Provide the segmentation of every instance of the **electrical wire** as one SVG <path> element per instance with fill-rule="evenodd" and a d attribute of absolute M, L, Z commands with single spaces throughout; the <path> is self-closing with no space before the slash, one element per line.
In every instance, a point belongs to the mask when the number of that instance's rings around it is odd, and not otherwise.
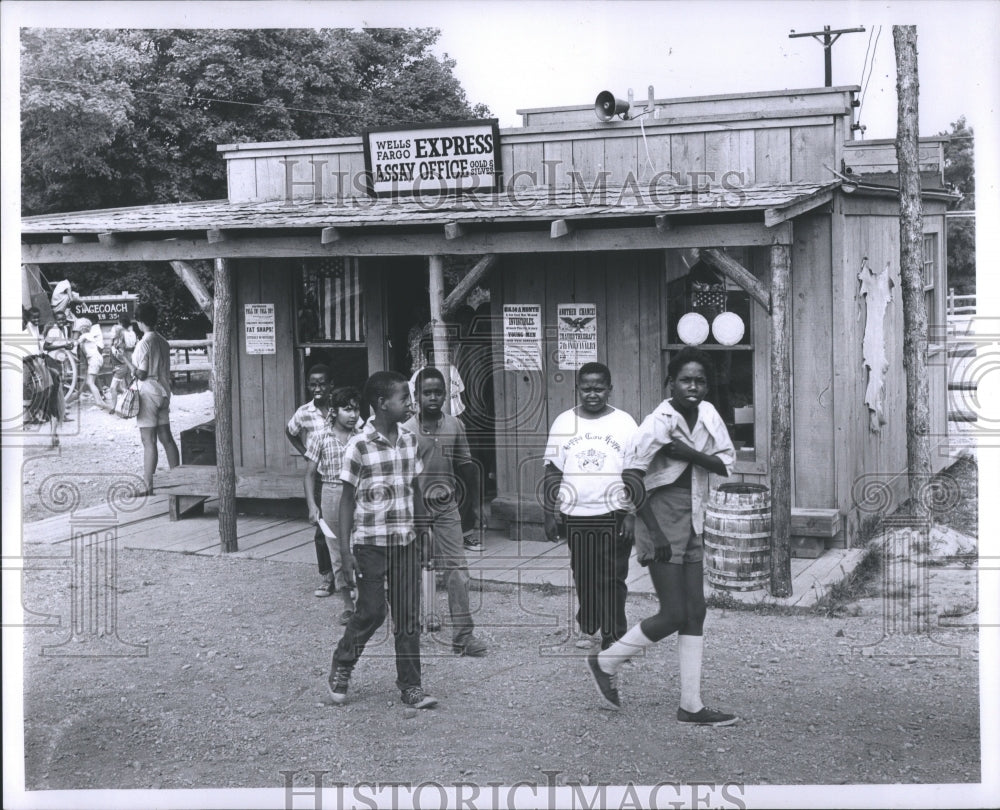
<path fill-rule="evenodd" d="M 860 119 L 860 112 L 863 107 L 865 98 L 866 97 L 867 87 L 874 69 L 874 64 L 876 59 L 878 42 L 881 34 L 882 26 L 880 25 L 877 32 L 874 46 L 872 50 L 872 56 L 867 79 L 864 84 L 859 109 L 859 121 Z"/>
<path fill-rule="evenodd" d="M 175 94 L 129 88 L 132 93 L 142 94 L 166 98 L 229 104 L 270 109 L 275 110 L 273 106 L 265 104 L 209 97 Z M 283 106 L 284 111 L 307 113 L 337 117 L 356 118 L 357 113 L 338 112 Z M 83 88 L 95 89 L 94 85 L 84 82 L 56 79 L 31 75 L 22 75 L 22 78 L 39 81 L 68 85 Z"/>

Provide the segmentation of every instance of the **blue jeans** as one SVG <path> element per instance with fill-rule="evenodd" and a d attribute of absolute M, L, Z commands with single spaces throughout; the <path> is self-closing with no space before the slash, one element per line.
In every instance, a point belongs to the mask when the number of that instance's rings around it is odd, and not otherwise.
<path fill-rule="evenodd" d="M 339 665 L 353 668 L 368 642 L 387 618 L 386 585 L 388 581 L 388 608 L 392 614 L 398 687 L 401 691 L 421 684 L 419 607 L 420 601 L 420 571 L 418 543 L 411 542 L 404 546 L 382 547 L 371 545 L 354 545 L 353 552 L 356 562 L 357 590 L 358 596 L 355 609 L 333 654 L 332 667 Z"/>

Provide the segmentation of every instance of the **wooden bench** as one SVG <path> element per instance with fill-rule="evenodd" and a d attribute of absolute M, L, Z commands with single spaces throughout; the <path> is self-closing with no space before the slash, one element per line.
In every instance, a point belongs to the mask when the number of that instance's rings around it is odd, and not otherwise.
<path fill-rule="evenodd" d="M 181 465 L 157 476 L 155 490 L 157 494 L 169 495 L 169 517 L 172 522 L 188 516 L 203 514 L 205 500 L 218 497 L 218 472 L 216 466 L 194 465 Z M 296 470 L 280 471 L 254 468 L 236 467 L 236 498 L 278 500 L 296 499 L 304 502 L 304 473 Z"/>

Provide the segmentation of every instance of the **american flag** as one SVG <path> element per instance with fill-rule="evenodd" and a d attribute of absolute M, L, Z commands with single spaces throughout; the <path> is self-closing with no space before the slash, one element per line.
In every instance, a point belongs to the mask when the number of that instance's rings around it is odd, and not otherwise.
<path fill-rule="evenodd" d="M 693 282 L 692 286 L 693 288 L 692 305 L 694 309 L 701 309 L 703 308 L 721 311 L 725 311 L 726 307 L 726 288 L 724 284 L 714 284 L 698 282 Z"/>
<path fill-rule="evenodd" d="M 364 342 L 363 304 L 358 264 L 355 258 L 331 257 L 327 258 L 306 260 L 303 267 L 304 300 L 314 299 L 316 303 L 319 334 L 316 339 L 323 341 Z"/>

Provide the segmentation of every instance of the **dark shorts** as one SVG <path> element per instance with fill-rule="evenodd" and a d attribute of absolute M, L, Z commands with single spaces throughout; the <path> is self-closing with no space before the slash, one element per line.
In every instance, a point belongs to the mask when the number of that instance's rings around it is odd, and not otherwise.
<path fill-rule="evenodd" d="M 697 562 L 703 560 L 703 547 L 702 538 L 693 530 L 691 510 L 691 490 L 669 486 L 652 489 L 648 494 L 649 505 L 661 530 L 670 542 L 672 554 L 670 562 L 678 564 Z"/>

